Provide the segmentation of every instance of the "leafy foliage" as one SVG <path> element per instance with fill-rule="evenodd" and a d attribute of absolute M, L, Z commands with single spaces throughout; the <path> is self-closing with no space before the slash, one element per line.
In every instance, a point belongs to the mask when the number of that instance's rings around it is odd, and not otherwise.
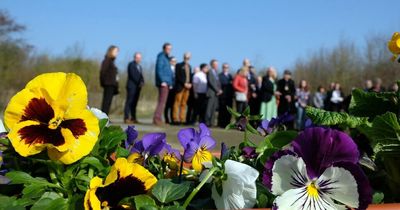
<path fill-rule="evenodd" d="M 307 106 L 306 111 L 307 116 L 311 119 L 314 124 L 328 126 L 338 126 L 344 128 L 355 128 L 361 125 L 368 124 L 368 118 L 366 117 L 356 117 L 343 112 L 331 112 L 320 109 L 319 109 L 312 107 L 308 107 Z"/>

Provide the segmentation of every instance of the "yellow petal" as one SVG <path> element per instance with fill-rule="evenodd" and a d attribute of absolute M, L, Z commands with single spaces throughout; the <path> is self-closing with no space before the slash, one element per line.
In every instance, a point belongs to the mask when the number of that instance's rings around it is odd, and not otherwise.
<path fill-rule="evenodd" d="M 73 73 L 68 73 L 59 72 L 55 73 L 48 73 L 42 74 L 38 76 L 32 80 L 26 85 L 26 89 L 42 88 L 46 90 L 52 99 L 59 104 L 58 105 L 66 109 L 71 105 L 75 108 L 82 109 L 86 108 L 87 102 L 87 93 L 85 84 L 79 76 Z"/>
<path fill-rule="evenodd" d="M 212 160 L 212 155 L 209 151 L 205 150 L 199 149 L 195 154 L 193 157 L 192 161 L 192 165 L 193 169 L 197 172 L 201 172 L 203 168 L 202 162 L 208 162 Z"/>
<path fill-rule="evenodd" d="M 30 144 L 26 144 L 25 139 L 21 139 L 21 134 L 20 136 L 19 131 L 23 128 L 27 126 L 35 125 L 39 125 L 39 122 L 33 121 L 22 121 L 24 122 L 17 123 L 10 131 L 8 135 L 8 137 L 10 140 L 16 152 L 17 152 L 22 156 L 26 157 L 32 155 L 38 154 L 46 148 L 46 144 L 38 143 Z"/>
<path fill-rule="evenodd" d="M 87 130 L 84 135 L 78 136 L 78 139 L 75 139 L 71 132 L 64 132 L 63 134 L 65 139 L 71 140 L 73 143 L 69 146 L 67 151 L 61 152 L 55 148 L 49 148 L 48 153 L 49 157 L 53 160 L 58 160 L 65 164 L 71 164 L 77 161 L 91 152 L 98 139 L 99 131 L 98 120 L 94 114 L 87 109 L 83 109 L 79 114 L 79 119 L 83 120 L 86 126 Z"/>
<path fill-rule="evenodd" d="M 97 198 L 96 193 L 96 189 L 101 186 L 103 186 L 102 183 L 102 179 L 98 177 L 94 177 L 90 182 L 90 189 L 87 190 L 85 196 L 84 200 L 84 204 L 85 210 L 101 210 L 101 203 L 99 199 Z"/>
<path fill-rule="evenodd" d="M 127 159 L 128 162 L 132 163 L 136 163 L 140 164 L 143 163 L 143 156 L 139 153 L 135 153 L 137 152 L 130 154 Z"/>

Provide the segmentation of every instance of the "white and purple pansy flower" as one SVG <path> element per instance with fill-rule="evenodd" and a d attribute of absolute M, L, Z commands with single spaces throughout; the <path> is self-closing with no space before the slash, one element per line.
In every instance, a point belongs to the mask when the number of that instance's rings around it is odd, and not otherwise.
<path fill-rule="evenodd" d="M 352 208 L 357 209 L 366 209 L 372 198 L 372 191 L 367 178 L 358 164 L 359 158 L 359 153 L 356 145 L 353 141 L 346 133 L 331 129 L 314 127 L 306 129 L 292 142 L 292 149 L 281 151 L 274 154 L 265 165 L 265 171 L 263 175 L 263 182 L 271 191 L 277 197 L 274 203 L 274 208 L 281 210 L 294 210 L 298 209 L 311 210 L 328 210 Z"/>
<path fill-rule="evenodd" d="M 192 163 L 192 166 L 195 171 L 200 172 L 203 168 L 202 163 L 212 161 L 212 155 L 210 151 L 216 146 L 216 142 L 211 136 L 211 132 L 204 123 L 199 123 L 199 131 L 197 131 L 193 128 L 189 128 L 181 129 L 178 133 L 178 138 L 181 144 L 184 149 L 184 158 L 183 158 L 185 162 Z"/>

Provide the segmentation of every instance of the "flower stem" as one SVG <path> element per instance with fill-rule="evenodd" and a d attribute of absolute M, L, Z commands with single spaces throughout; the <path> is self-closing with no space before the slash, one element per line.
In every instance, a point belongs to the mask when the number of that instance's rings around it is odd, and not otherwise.
<path fill-rule="evenodd" d="M 181 160 L 179 172 L 179 176 L 178 183 L 181 183 L 182 179 L 183 167 L 184 158 L 186 150 L 185 149 L 182 156 L 181 154 Z"/>
<path fill-rule="evenodd" d="M 53 169 L 49 169 L 49 175 L 52 182 L 58 186 L 62 187 L 61 186 L 58 180 L 54 170 Z"/>
<path fill-rule="evenodd" d="M 200 183 L 191 193 L 185 201 L 182 207 L 185 209 L 186 209 L 189 204 L 194 197 L 202 187 L 213 174 L 218 168 L 216 167 L 214 167 L 210 169 L 210 170 L 204 178 Z"/>

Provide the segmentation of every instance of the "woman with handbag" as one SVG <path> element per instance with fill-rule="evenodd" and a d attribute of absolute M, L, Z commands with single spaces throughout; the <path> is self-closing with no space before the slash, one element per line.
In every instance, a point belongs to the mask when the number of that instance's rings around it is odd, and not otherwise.
<path fill-rule="evenodd" d="M 241 68 L 238 73 L 235 77 L 233 81 L 233 87 L 235 91 L 235 96 L 236 106 L 237 112 L 242 113 L 245 109 L 247 105 L 248 97 L 247 99 L 248 91 L 248 81 L 247 77 L 248 73 L 248 69 L 244 68 Z"/>
<path fill-rule="evenodd" d="M 104 90 L 103 95 L 103 99 L 102 103 L 101 110 L 108 115 L 112 102 L 113 96 L 119 93 L 118 84 L 118 70 L 114 62 L 118 54 L 119 50 L 119 48 L 113 45 L 111 45 L 108 49 L 104 59 L 101 64 L 100 77 L 100 83 Z"/>

